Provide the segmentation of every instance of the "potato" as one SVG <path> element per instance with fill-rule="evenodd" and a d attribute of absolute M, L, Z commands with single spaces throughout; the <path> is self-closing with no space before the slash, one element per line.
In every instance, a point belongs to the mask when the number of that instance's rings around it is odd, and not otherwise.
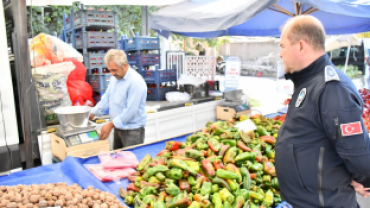
<path fill-rule="evenodd" d="M 95 189 L 96 194 L 97 193 L 101 193 L 101 190 L 97 189 Z"/>
<path fill-rule="evenodd" d="M 57 200 L 56 202 L 55 200 L 55 206 L 63 206 L 64 204 L 65 203 L 61 200 Z"/>
<path fill-rule="evenodd" d="M 93 207 L 94 208 L 100 208 L 101 207 L 100 204 L 95 203 Z"/>
<path fill-rule="evenodd" d="M 101 199 L 99 200 L 105 201 L 105 197 L 106 198 L 104 194 L 100 194 L 99 198 Z"/>
<path fill-rule="evenodd" d="M 125 206 L 124 205 L 120 203 L 119 206 L 119 208 L 125 208 Z"/>
<path fill-rule="evenodd" d="M 31 195 L 40 195 L 40 193 L 39 189 L 34 189 L 31 191 Z"/>
<path fill-rule="evenodd" d="M 72 200 L 70 201 L 66 201 L 66 205 L 69 206 L 73 206 L 74 205 Z"/>
<path fill-rule="evenodd" d="M 94 201 L 88 201 L 88 204 L 87 202 L 88 207 L 93 207 L 95 203 Z"/>
<path fill-rule="evenodd" d="M 83 199 L 81 203 L 83 204 L 87 204 L 88 200 L 87 199 Z"/>
<path fill-rule="evenodd" d="M 109 208 L 108 204 L 107 203 L 103 203 L 99 206 L 102 208 Z"/>
<path fill-rule="evenodd" d="M 29 200 L 30 200 L 31 203 L 38 203 L 39 201 L 40 195 L 31 195 Z"/>
<path fill-rule="evenodd" d="M 48 206 L 48 202 L 44 200 L 40 200 L 38 204 L 39 207 L 47 207 Z"/>
<path fill-rule="evenodd" d="M 51 193 L 52 193 L 53 196 L 57 196 L 57 198 L 60 194 L 60 191 L 57 189 L 53 189 Z"/>
<path fill-rule="evenodd" d="M 75 197 L 79 203 L 82 202 L 83 198 L 80 194 L 76 194 Z"/>
<path fill-rule="evenodd" d="M 39 187 L 40 190 L 43 190 L 45 188 L 45 184 L 40 184 Z"/>
<path fill-rule="evenodd" d="M 60 188 L 60 192 L 62 195 L 66 195 L 68 192 L 66 188 L 62 188 L 61 190 Z"/>
<path fill-rule="evenodd" d="M 49 191 L 53 189 L 53 186 L 50 184 L 46 184 L 48 185 L 45 185 L 44 189 L 45 191 Z"/>
<path fill-rule="evenodd" d="M 88 186 L 87 189 L 94 189 L 94 187 L 92 186 Z"/>
<path fill-rule="evenodd" d="M 18 206 L 16 202 L 11 202 L 7 204 L 6 207 L 9 208 L 17 208 Z"/>
<path fill-rule="evenodd" d="M 11 202 L 10 201 L 5 199 L 2 199 L 0 202 L 0 207 L 6 207 L 7 204 Z"/>
<path fill-rule="evenodd" d="M 30 203 L 29 198 L 23 198 L 22 203 L 22 204 L 26 205 L 26 204 Z"/>
<path fill-rule="evenodd" d="M 51 192 L 47 192 L 46 194 L 45 192 L 44 198 L 48 201 L 52 200 L 52 196 Z"/>
<path fill-rule="evenodd" d="M 28 208 L 33 208 L 33 204 L 31 203 L 27 203 L 25 206 Z"/>
<path fill-rule="evenodd" d="M 53 202 L 54 201 L 58 200 L 58 197 L 54 196 L 52 198 Z"/>
<path fill-rule="evenodd" d="M 65 195 L 65 200 L 68 201 L 72 200 L 73 198 L 72 194 L 70 193 L 69 193 Z"/>
<path fill-rule="evenodd" d="M 16 194 L 15 198 L 15 202 L 17 202 L 18 203 L 23 201 L 22 198 L 23 197 L 19 194 Z"/>
<path fill-rule="evenodd" d="M 15 198 L 14 194 L 9 193 L 5 195 L 2 197 L 6 200 L 10 200 L 8 201 L 12 202 L 16 199 Z"/>
<path fill-rule="evenodd" d="M 55 202 L 53 201 L 49 201 L 47 202 L 49 207 L 51 207 L 55 206 Z"/>
<path fill-rule="evenodd" d="M 95 200 L 98 200 L 99 199 L 99 195 L 95 194 L 91 197 Z"/>
<path fill-rule="evenodd" d="M 102 202 L 103 201 L 99 200 L 94 201 L 99 204 L 102 204 Z"/>
<path fill-rule="evenodd" d="M 114 201 L 113 197 L 109 195 L 108 194 L 105 198 L 107 199 L 105 200 L 109 202 Z"/>

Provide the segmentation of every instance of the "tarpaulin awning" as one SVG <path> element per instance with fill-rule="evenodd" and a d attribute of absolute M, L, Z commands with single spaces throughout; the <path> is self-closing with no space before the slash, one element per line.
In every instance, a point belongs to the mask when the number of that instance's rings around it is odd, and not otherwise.
<path fill-rule="evenodd" d="M 164 36 L 168 36 L 171 32 L 192 37 L 208 37 L 231 36 L 280 36 L 280 28 L 289 18 L 298 14 L 309 14 L 318 18 L 323 24 L 328 35 L 359 33 L 360 32 L 370 31 L 370 1 L 346 0 L 296 0 L 295 2 L 290 0 L 266 0 L 262 1 L 258 0 L 240 1 L 218 0 L 191 0 L 166 7 L 152 14 L 150 18 L 150 28 L 160 32 Z"/>

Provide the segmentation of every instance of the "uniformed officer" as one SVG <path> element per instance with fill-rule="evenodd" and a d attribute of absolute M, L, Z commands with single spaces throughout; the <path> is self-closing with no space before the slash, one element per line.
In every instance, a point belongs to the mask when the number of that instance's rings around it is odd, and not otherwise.
<path fill-rule="evenodd" d="M 369 136 L 364 126 L 362 118 L 363 102 L 354 85 L 348 77 L 334 66 L 325 52 L 325 31 L 320 21 L 313 17 L 302 15 L 291 19 L 287 22 L 282 31 L 280 44 L 281 48 L 280 54 L 285 66 L 286 78 L 293 81 L 295 90 L 290 102 L 285 122 L 280 130 L 276 145 L 276 169 L 282 198 L 295 207 L 309 208 L 314 207 L 342 207 L 347 208 L 358 207 L 356 199 L 356 191 L 364 196 L 370 195 L 363 186 L 370 187 L 370 151 Z"/>

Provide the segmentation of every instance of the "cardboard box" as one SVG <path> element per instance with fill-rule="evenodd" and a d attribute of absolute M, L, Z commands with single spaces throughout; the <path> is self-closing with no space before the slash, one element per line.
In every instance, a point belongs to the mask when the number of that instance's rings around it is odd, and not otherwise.
<path fill-rule="evenodd" d="M 59 137 L 54 133 L 50 135 L 51 143 L 51 151 L 54 156 L 63 161 L 67 156 L 79 157 L 80 158 L 85 158 L 98 155 L 99 151 L 103 151 L 107 152 L 110 151 L 109 143 L 108 139 L 96 141 L 94 142 L 76 145 L 75 146 L 67 147 L 67 146 L 64 139 Z"/>
<path fill-rule="evenodd" d="M 228 120 L 232 118 L 235 118 L 235 116 L 239 116 L 245 114 L 243 115 L 251 116 L 251 109 L 245 110 L 246 111 L 235 112 L 237 111 L 233 108 L 227 107 L 217 106 L 216 111 L 216 118 L 219 120 Z"/>

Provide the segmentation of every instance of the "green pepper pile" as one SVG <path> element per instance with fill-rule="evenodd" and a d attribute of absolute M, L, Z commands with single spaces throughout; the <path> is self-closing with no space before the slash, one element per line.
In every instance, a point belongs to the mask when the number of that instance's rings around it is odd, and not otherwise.
<path fill-rule="evenodd" d="M 257 127 L 256 131 L 246 132 L 238 132 L 235 125 L 248 118 L 244 116 L 226 121 L 208 122 L 202 132 L 195 133 L 187 137 L 185 142 L 170 141 L 166 143 L 166 148 L 158 153 L 154 159 L 147 154 L 137 167 L 135 175 L 128 178 L 131 183 L 127 187 L 127 191 L 120 188 L 120 196 L 125 199 L 125 203 L 136 208 L 174 208 L 179 207 L 202 208 L 232 208 L 258 208 L 277 207 L 281 201 L 279 193 L 279 184 L 277 180 L 274 164 L 275 152 L 274 148 L 281 122 L 270 119 L 259 114 L 250 117 Z"/>

